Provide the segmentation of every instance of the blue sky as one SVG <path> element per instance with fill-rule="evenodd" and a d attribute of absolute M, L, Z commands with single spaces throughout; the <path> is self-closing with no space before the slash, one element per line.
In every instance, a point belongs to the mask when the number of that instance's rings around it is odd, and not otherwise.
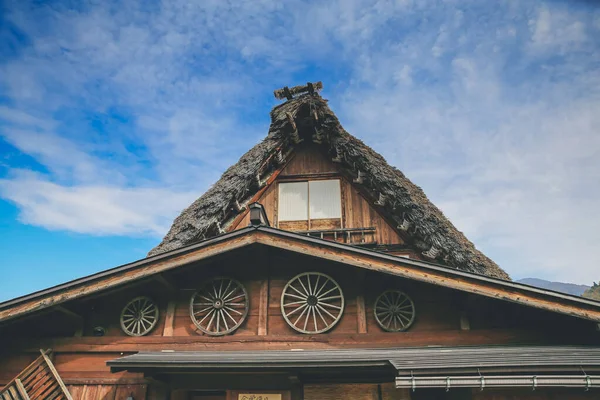
<path fill-rule="evenodd" d="M 474 243 L 516 279 L 529 276 L 588 284 L 599 279 L 600 186 L 600 5 L 593 1 L 378 1 L 356 0 L 320 1 L 163 1 L 3 1 L 0 18 L 0 248 L 0 301 L 141 258 L 159 241 L 176 214 L 206 190 L 224 170 L 267 133 L 269 109 L 277 103 L 271 92 L 280 86 L 323 80 L 325 96 L 347 130 L 371 145 L 415 182 Z"/>

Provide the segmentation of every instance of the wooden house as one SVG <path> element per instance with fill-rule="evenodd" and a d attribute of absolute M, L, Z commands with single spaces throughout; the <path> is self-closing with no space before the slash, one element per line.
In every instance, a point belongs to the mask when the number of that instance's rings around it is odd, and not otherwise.
<path fill-rule="evenodd" d="M 0 304 L 0 399 L 205 400 L 454 399 L 499 400 L 600 399 L 600 302 L 514 283 L 504 271 L 482 253 L 405 176 L 364 143 L 347 133 L 318 91 L 320 83 L 275 91 L 285 101 L 272 110 L 268 136 L 225 172 L 219 181 L 177 217 L 164 240 L 143 259 Z"/>

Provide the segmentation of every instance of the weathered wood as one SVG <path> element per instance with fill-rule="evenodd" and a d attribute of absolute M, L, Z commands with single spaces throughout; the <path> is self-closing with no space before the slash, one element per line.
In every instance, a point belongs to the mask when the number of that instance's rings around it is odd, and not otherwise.
<path fill-rule="evenodd" d="M 286 86 L 280 89 L 274 90 L 274 97 L 280 100 L 284 99 L 291 100 L 294 96 L 305 93 L 313 93 L 311 92 L 322 90 L 323 86 L 322 81 L 312 83 L 308 82 L 306 85 L 302 85 L 296 86 L 290 88 Z"/>
<path fill-rule="evenodd" d="M 268 334 L 268 310 L 269 288 L 269 280 L 265 278 L 261 283 L 259 303 L 259 310 L 258 333 L 259 336 L 264 336 Z"/>
<path fill-rule="evenodd" d="M 366 276 L 365 272 L 357 269 L 356 275 L 357 297 L 356 295 L 357 318 L 357 329 L 359 334 L 363 334 L 367 333 L 367 321 L 364 291 L 365 276 Z"/>
<path fill-rule="evenodd" d="M 600 321 L 600 308 L 583 304 L 569 304 L 551 299 L 546 299 L 544 294 L 512 288 L 506 288 L 503 284 L 468 276 L 454 276 L 451 272 L 422 268 L 403 259 L 390 259 L 353 252 L 351 248 L 330 248 L 316 244 L 312 245 L 305 242 L 300 242 L 297 238 L 276 236 L 260 231 L 255 234 L 257 242 L 282 249 L 303 254 L 310 252 L 311 255 L 332 261 L 415 280 L 484 296 L 513 302 L 594 321 Z"/>
<path fill-rule="evenodd" d="M 176 293 L 178 289 L 176 284 L 169 278 L 163 274 L 159 273 L 154 276 L 154 279 L 161 283 L 167 290 L 168 292 L 172 293 Z"/>
<path fill-rule="evenodd" d="M 460 329 L 464 331 L 466 331 L 470 330 L 470 323 L 467 312 L 466 311 L 462 311 L 460 314 Z"/>
<path fill-rule="evenodd" d="M 250 204 L 258 201 L 272 185 L 279 175 L 284 168 L 286 164 L 284 164 L 277 169 L 273 173 L 267 180 L 265 186 L 260 189 L 248 202 Z M 240 226 L 241 221 L 243 221 L 249 214 L 249 210 L 246 206 L 246 209 L 236 217 L 234 219 L 226 228 L 227 231 L 230 232 L 239 228 L 243 228 L 246 226 Z M 267 213 L 269 220 L 273 223 L 273 217 Z"/>
<path fill-rule="evenodd" d="M 74 336 L 79 337 L 83 336 L 84 322 L 84 318 L 80 314 L 76 313 L 69 309 L 61 305 L 58 306 L 54 308 L 56 309 L 56 310 L 61 312 L 66 315 L 67 315 L 74 320 L 76 324 L 76 328 L 74 332 Z"/>
<path fill-rule="evenodd" d="M 174 301 L 169 301 L 167 307 L 165 315 L 165 324 L 163 330 L 163 336 L 173 336 L 174 330 L 175 316 L 175 312 L 177 303 Z"/>
<path fill-rule="evenodd" d="M 551 337 L 541 337 L 539 331 L 530 330 L 506 329 L 502 330 L 486 329 L 466 331 L 455 330 L 441 331 L 410 331 L 399 333 L 377 333 L 371 332 L 367 335 L 361 334 L 285 335 L 263 337 L 257 336 L 234 336 L 224 338 L 200 336 L 179 336 L 168 337 L 156 336 L 134 337 L 94 337 L 50 339 L 42 340 L 43 343 L 32 343 L 30 348 L 25 344 L 14 343 L 13 347 L 21 348 L 24 353 L 31 353 L 38 350 L 32 346 L 39 344 L 50 345 L 59 353 L 89 353 L 89 355 L 105 353 L 116 358 L 122 353 L 132 353 L 140 351 L 159 351 L 166 349 L 181 351 L 212 349 L 274 349 L 297 348 L 365 347 L 381 347 L 402 345 L 406 347 L 435 345 L 498 344 L 533 343 L 546 344 L 563 343 Z"/>
<path fill-rule="evenodd" d="M 60 376 L 56 370 L 52 362 L 47 355 L 47 352 L 40 350 L 40 352 L 56 381 L 62 390 L 64 395 L 67 400 L 73 400 L 62 380 Z"/>
<path fill-rule="evenodd" d="M 110 275 L 88 283 L 85 288 L 74 287 L 47 296 L 40 299 L 34 299 L 0 311 L 0 321 L 6 320 L 31 313 L 50 306 L 59 304 L 101 291 L 109 289 L 147 277 L 151 275 L 172 269 L 182 265 L 207 259 L 231 250 L 247 246 L 255 242 L 253 235 L 240 236 L 226 242 L 220 241 L 204 246 L 200 252 L 194 251 L 153 263 L 148 263 L 147 259 L 141 260 L 132 265 L 141 265 L 145 268 L 133 268 L 114 275 Z"/>
<path fill-rule="evenodd" d="M 23 384 L 19 378 L 15 379 L 15 383 L 20 396 L 21 396 L 23 400 L 28 400 L 30 399 L 27 393 Z"/>

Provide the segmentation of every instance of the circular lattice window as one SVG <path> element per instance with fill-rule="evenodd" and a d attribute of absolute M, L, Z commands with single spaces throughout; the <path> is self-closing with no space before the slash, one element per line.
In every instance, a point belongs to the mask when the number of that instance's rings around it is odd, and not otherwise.
<path fill-rule="evenodd" d="M 401 291 L 395 290 L 387 290 L 379 295 L 375 303 L 374 313 L 377 322 L 382 329 L 391 332 L 405 331 L 411 326 L 415 318 L 415 307 L 413 302 L 410 297 Z"/>
<path fill-rule="evenodd" d="M 317 272 L 308 272 L 297 275 L 288 282 L 284 288 L 281 299 L 281 311 L 288 325 L 299 332 L 309 334 L 323 333 L 331 329 L 341 318 L 344 308 L 344 297 L 341 289 L 337 282 L 327 275 Z"/>
<path fill-rule="evenodd" d="M 156 325 L 158 321 L 159 310 L 155 302 L 147 296 L 141 296 L 133 299 L 125 305 L 120 316 L 120 324 L 122 329 L 127 335 L 134 336 L 143 336 L 149 333 Z"/>
<path fill-rule="evenodd" d="M 236 280 L 225 277 L 218 277 L 207 282 L 191 297 L 190 304 L 190 316 L 196 327 L 206 334 L 213 336 L 220 336 L 228 334 L 236 330 L 243 322 L 248 314 L 249 306 L 249 300 L 246 290 L 242 284 Z"/>

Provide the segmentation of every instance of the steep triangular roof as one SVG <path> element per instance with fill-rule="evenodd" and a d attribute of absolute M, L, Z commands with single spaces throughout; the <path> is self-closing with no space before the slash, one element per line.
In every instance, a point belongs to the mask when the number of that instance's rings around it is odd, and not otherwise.
<path fill-rule="evenodd" d="M 402 172 L 387 163 L 383 157 L 358 139 L 346 132 L 325 100 L 317 92 L 298 95 L 271 110 L 271 123 L 267 137 L 241 157 L 237 163 L 229 168 L 210 189 L 181 213 L 175 220 L 171 228 L 160 244 L 149 252 L 150 256 L 179 248 L 222 233 L 240 213 L 243 206 L 264 186 L 271 175 L 283 166 L 300 140 L 311 140 L 326 149 L 334 161 L 339 162 L 344 172 L 358 181 L 372 203 L 378 204 L 378 210 L 394 223 L 414 247 L 439 263 L 462 270 L 510 280 L 507 273 L 477 249 L 429 200 L 421 189 L 404 176 Z"/>

